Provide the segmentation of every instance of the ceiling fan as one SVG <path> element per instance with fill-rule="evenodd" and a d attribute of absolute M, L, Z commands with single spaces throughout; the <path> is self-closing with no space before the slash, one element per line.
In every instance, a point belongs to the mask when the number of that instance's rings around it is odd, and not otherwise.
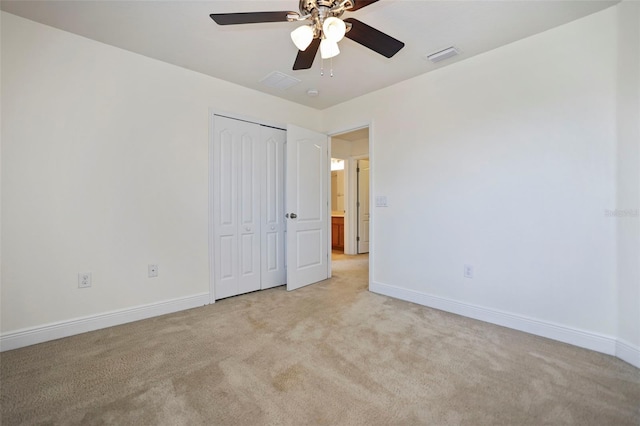
<path fill-rule="evenodd" d="M 310 69 L 319 49 L 322 59 L 328 59 L 340 54 L 338 43 L 344 36 L 388 58 L 393 56 L 404 47 L 404 43 L 354 18 L 340 19 L 345 11 L 354 12 L 379 0 L 299 0 L 299 12 L 284 11 L 226 13 L 210 14 L 211 18 L 219 25 L 227 25 L 278 22 L 287 22 L 310 21 L 306 24 L 295 29 L 291 34 L 292 40 L 299 50 L 293 66 L 293 70 Z"/>

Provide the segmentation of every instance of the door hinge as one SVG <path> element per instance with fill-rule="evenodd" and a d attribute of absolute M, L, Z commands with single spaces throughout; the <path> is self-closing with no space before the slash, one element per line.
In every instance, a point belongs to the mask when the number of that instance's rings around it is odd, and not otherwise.
<path fill-rule="evenodd" d="M 357 205 L 357 207 L 360 207 L 360 203 L 358 200 Z"/>
<path fill-rule="evenodd" d="M 357 239 L 358 243 L 360 241 L 360 237 L 358 235 Z"/>
<path fill-rule="evenodd" d="M 356 169 L 357 173 L 361 172 L 360 171 L 360 168 L 359 167 Z"/>

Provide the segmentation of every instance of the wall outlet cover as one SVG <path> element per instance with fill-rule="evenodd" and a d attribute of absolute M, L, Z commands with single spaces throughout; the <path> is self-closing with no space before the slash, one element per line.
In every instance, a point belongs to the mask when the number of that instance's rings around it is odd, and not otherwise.
<path fill-rule="evenodd" d="M 467 278 L 473 278 L 473 273 L 474 273 L 472 265 L 464 265 L 464 276 Z"/>
<path fill-rule="evenodd" d="M 158 277 L 158 265 L 156 264 L 149 264 L 148 267 L 148 277 L 152 278 L 153 277 Z"/>
<path fill-rule="evenodd" d="M 78 288 L 87 288 L 91 287 L 92 283 L 92 277 L 90 272 L 87 272 L 83 273 L 78 273 Z"/>

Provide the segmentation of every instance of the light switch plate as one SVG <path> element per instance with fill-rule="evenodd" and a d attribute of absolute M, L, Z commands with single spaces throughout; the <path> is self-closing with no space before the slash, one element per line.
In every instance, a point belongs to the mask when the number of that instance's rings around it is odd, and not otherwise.
<path fill-rule="evenodd" d="M 388 205 L 387 196 L 381 195 L 375 197 L 376 207 L 388 207 Z"/>

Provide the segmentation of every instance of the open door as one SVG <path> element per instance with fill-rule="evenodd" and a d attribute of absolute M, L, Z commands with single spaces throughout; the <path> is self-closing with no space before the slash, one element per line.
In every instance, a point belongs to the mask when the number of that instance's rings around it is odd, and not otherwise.
<path fill-rule="evenodd" d="M 358 254 L 369 252 L 369 229 L 370 215 L 369 208 L 370 204 L 369 197 L 369 160 L 359 160 L 357 166 L 357 185 L 358 189 L 357 198 L 358 233 L 357 238 L 357 250 Z"/>
<path fill-rule="evenodd" d="M 287 219 L 287 255 L 287 290 L 292 290 L 329 278 L 328 260 L 329 252 L 328 229 L 328 136 L 292 125 L 287 125 L 286 161 L 286 193 L 285 210 Z"/>

